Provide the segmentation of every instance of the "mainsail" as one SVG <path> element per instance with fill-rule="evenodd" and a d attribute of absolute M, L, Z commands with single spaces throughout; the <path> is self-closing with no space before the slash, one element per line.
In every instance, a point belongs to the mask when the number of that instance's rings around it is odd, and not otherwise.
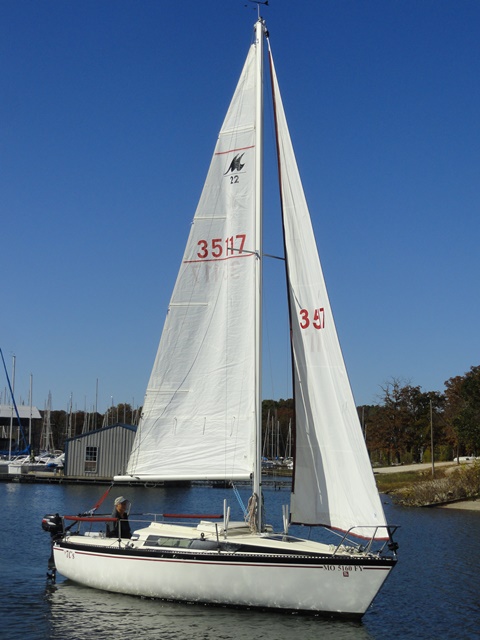
<path fill-rule="evenodd" d="M 284 111 L 272 57 L 270 52 L 271 69 L 276 117 L 282 208 L 284 226 L 293 351 L 296 422 L 294 485 L 291 502 L 291 522 L 313 525 L 320 524 L 347 531 L 353 526 L 357 535 L 370 537 L 374 531 L 364 525 L 379 527 L 378 537 L 386 537 L 386 521 L 375 483 L 338 339 L 317 249 L 309 212 L 297 166 Z"/>
<path fill-rule="evenodd" d="M 255 248 L 255 45 L 252 44 L 231 103 L 219 135 L 202 194 L 194 218 L 182 263 L 170 303 L 156 358 L 147 389 L 140 423 L 127 470 L 128 475 L 150 479 L 248 479 L 252 473 L 255 453 L 255 329 L 255 263 L 258 258 Z"/>

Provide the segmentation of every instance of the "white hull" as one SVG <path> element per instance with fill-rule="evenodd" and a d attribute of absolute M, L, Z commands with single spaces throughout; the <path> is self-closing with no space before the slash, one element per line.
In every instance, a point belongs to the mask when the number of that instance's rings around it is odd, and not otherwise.
<path fill-rule="evenodd" d="M 146 597 L 232 606 L 268 608 L 358 617 L 363 615 L 392 569 L 394 561 L 361 554 L 338 553 L 333 557 L 330 545 L 299 540 L 284 542 L 281 538 L 245 533 L 219 541 L 232 546 L 229 550 L 198 550 L 168 547 L 145 544 L 148 535 L 178 537 L 188 535 L 184 540 L 195 539 L 200 543 L 201 529 L 154 523 L 149 527 L 140 531 L 138 540 L 115 540 L 102 537 L 68 536 L 54 546 L 54 557 L 57 570 L 66 577 L 81 584 L 98 589 Z M 213 543 L 216 539 L 216 535 L 205 533 L 203 541 Z M 256 550 L 247 551 L 253 544 Z"/>
<path fill-rule="evenodd" d="M 63 469 L 64 459 L 64 455 L 63 453 L 59 455 L 50 455 L 46 454 L 36 457 L 32 462 L 30 456 L 25 456 L 9 461 L 8 468 L 8 473 L 12 475 L 18 475 L 44 471 L 54 471 Z"/>
<path fill-rule="evenodd" d="M 27 474 L 32 472 L 43 471 L 48 470 L 46 463 L 37 462 L 33 462 L 29 461 L 29 458 L 24 458 L 26 459 L 11 461 L 8 465 L 8 473 L 11 475 L 22 475 Z"/>

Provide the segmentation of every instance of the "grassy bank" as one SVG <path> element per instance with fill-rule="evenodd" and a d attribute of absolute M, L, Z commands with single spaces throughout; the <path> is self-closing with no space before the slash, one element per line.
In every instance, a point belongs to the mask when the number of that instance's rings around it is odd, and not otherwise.
<path fill-rule="evenodd" d="M 432 476 L 431 471 L 409 471 L 385 474 L 379 473 L 375 475 L 379 492 L 390 494 L 395 503 L 407 506 L 427 506 L 465 500 L 480 498 L 480 463 L 476 463 L 457 467 L 444 467 L 435 470 L 435 476 Z"/>

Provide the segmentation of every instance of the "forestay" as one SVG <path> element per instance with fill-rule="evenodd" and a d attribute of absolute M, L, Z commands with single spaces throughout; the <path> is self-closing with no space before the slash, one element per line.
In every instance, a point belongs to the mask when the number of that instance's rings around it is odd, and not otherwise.
<path fill-rule="evenodd" d="M 126 473 L 143 479 L 248 479 L 253 470 L 255 415 L 254 386 L 254 364 L 255 262 L 258 258 L 254 251 L 255 131 L 255 46 L 252 45 L 218 139 L 205 184 L 194 218 L 178 278 L 174 289 L 144 403 L 143 413 Z M 196 162 L 194 158 L 185 158 L 184 169 Z"/>
<path fill-rule="evenodd" d="M 277 126 L 282 204 L 284 225 L 293 347 L 296 426 L 294 482 L 291 504 L 291 519 L 293 523 L 322 524 L 346 531 L 355 526 L 373 525 L 381 527 L 377 537 L 386 537 L 385 518 L 370 464 L 336 331 L 308 210 L 287 125 L 272 58 L 270 53 Z M 358 528 L 355 533 L 364 536 L 372 536 L 372 529 Z"/>

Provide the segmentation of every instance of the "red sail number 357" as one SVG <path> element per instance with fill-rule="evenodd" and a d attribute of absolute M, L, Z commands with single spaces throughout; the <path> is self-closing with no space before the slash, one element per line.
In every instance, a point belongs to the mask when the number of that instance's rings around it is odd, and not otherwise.
<path fill-rule="evenodd" d="M 325 329 L 325 317 L 324 308 L 318 308 L 314 310 L 313 319 L 311 319 L 311 316 L 308 310 L 302 308 L 299 313 L 301 318 L 300 325 L 301 329 L 307 329 L 311 325 L 316 329 Z"/>

